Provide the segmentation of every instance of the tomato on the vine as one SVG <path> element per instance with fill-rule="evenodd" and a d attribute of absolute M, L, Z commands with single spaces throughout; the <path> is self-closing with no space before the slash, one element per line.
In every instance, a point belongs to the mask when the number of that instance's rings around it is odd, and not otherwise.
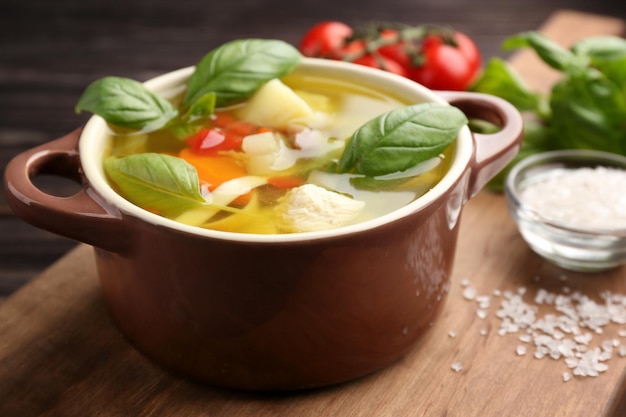
<path fill-rule="evenodd" d="M 391 29 L 383 29 L 380 33 L 381 39 L 390 42 L 378 48 L 378 53 L 383 56 L 396 62 L 402 66 L 407 74 L 411 69 L 413 65 L 413 58 L 411 57 L 412 45 L 409 41 L 399 39 L 400 34 L 397 30 Z"/>
<path fill-rule="evenodd" d="M 353 63 L 370 67 L 381 69 L 386 71 L 392 73 L 400 75 L 404 77 L 408 77 L 409 73 L 407 69 L 402 65 L 394 60 L 386 57 L 380 54 L 366 54 L 352 61 Z"/>
<path fill-rule="evenodd" d="M 341 59 L 339 52 L 344 45 L 346 39 L 352 35 L 353 31 L 351 27 L 344 23 L 336 21 L 325 21 L 317 24 L 307 31 L 301 41 L 299 47 L 300 52 L 305 56 L 312 57 L 320 57 Z"/>
<path fill-rule="evenodd" d="M 382 69 L 411 79 L 429 88 L 439 90 L 466 90 L 477 76 L 480 70 L 481 58 L 479 50 L 475 43 L 465 34 L 447 29 L 424 26 L 410 27 L 394 24 L 371 26 L 354 29 L 344 23 L 336 21 L 325 21 L 314 26 L 304 35 L 299 48 L 303 55 L 308 56 L 343 60 L 366 66 Z"/>
<path fill-rule="evenodd" d="M 481 58 L 479 50 L 475 43 L 463 33 L 455 32 L 453 36 L 456 46 L 445 44 L 441 38 L 436 36 L 429 36 L 422 42 L 423 56 L 423 64 L 412 68 L 409 73 L 409 78 L 429 88 L 437 90 L 464 90 L 468 88 L 479 73 L 481 62 Z"/>

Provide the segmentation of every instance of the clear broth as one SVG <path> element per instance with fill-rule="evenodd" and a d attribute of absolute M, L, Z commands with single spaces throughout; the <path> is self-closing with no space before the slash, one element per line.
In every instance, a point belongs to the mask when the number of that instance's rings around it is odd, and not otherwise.
<path fill-rule="evenodd" d="M 296 155 L 295 162 L 286 168 L 269 173 L 268 177 L 290 176 L 348 195 L 365 202 L 365 208 L 349 224 L 361 222 L 389 213 L 420 197 L 440 181 L 448 170 L 454 151 L 454 144 L 431 163 L 432 168 L 408 180 L 385 181 L 385 186 L 377 190 L 363 182 L 357 188 L 351 175 L 329 173 L 331 166 L 338 158 L 345 143 L 356 129 L 368 121 L 388 111 L 411 104 L 400 100 L 392 94 L 346 82 L 292 74 L 282 79 L 283 83 L 290 87 L 308 102 L 314 109 L 330 113 L 332 122 L 318 129 L 327 140 L 311 152 L 292 152 L 290 156 Z M 236 200 L 231 204 L 232 210 L 220 210 L 210 205 L 167 217 L 200 227 L 231 232 L 270 234 L 295 232 L 282 227 L 277 219 L 275 211 L 287 189 L 266 184 L 254 188 L 244 203 Z M 109 138 L 109 156 L 122 157 L 136 153 L 151 152 L 178 155 L 188 144 L 166 129 L 154 132 L 142 133 L 112 131 Z M 218 152 L 221 157 L 229 158 L 246 169 L 246 156 L 241 152 L 229 150 Z M 217 111 L 236 116 L 246 103 L 226 109 Z M 294 148 L 293 132 L 287 132 L 284 146 Z M 195 128 L 210 127 L 213 123 L 209 120 L 198 124 Z M 120 192 L 120 188 L 112 184 L 117 191 L 132 202 L 133 198 Z M 181 101 L 182 95 L 171 99 L 175 104 Z M 199 184 L 208 195 L 206 184 Z M 322 106 L 316 98 L 323 97 Z M 151 207 L 142 207 L 147 210 L 155 212 Z"/>

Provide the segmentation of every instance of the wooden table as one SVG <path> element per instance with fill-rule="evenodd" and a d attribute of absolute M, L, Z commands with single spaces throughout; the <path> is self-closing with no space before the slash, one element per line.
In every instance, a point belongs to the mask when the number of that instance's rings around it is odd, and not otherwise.
<path fill-rule="evenodd" d="M 433 328 L 411 353 L 393 365 L 372 375 L 340 386 L 300 393 L 266 395 L 225 391 L 190 383 L 165 373 L 145 359 L 122 338 L 110 321 L 101 300 L 90 247 L 80 245 L 14 294 L 0 308 L 0 416 L 10 416 L 300 416 L 457 416 L 462 417 L 541 416 L 626 416 L 626 358 L 616 355 L 607 362 L 609 369 L 597 377 L 576 377 L 565 383 L 562 376 L 567 369 L 562 360 L 536 359 L 531 354 L 519 355 L 515 352 L 520 343 L 517 335 L 498 335 L 499 320 L 495 314 L 502 297 L 497 292 L 525 290 L 529 301 L 540 288 L 556 292 L 579 291 L 594 297 L 605 290 L 626 294 L 626 269 L 622 268 L 599 274 L 581 274 L 566 272 L 542 260 L 528 249 L 507 212 L 502 195 L 482 192 L 465 206 L 456 261 L 449 294 L 443 313 Z M 561 12 L 547 22 L 543 30 L 564 42 L 591 33 L 618 33 L 625 29 L 620 20 Z M 478 317 L 476 300 L 467 300 L 462 293 L 469 286 L 492 299 L 485 318 Z M 594 339 L 594 343 L 615 339 L 626 345 L 625 325 L 612 325 Z M 528 56 L 518 55 L 511 60 L 519 69 L 536 68 Z M 533 85 L 545 87 L 546 75 L 540 72 L 531 76 Z M 573 26 L 575 31 L 560 29 Z M 451 368 L 458 363 L 458 373 Z"/>

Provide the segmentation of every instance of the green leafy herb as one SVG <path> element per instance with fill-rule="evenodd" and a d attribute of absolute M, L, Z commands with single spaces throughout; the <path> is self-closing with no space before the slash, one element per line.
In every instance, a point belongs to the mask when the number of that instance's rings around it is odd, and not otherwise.
<path fill-rule="evenodd" d="M 189 81 L 184 103 L 188 108 L 208 92 L 216 92 L 216 105 L 220 107 L 229 105 L 243 100 L 249 97 L 266 82 L 274 78 L 279 78 L 293 70 L 301 62 L 301 55 L 296 48 L 285 42 L 277 40 L 248 39 L 233 41 L 225 44 L 207 54 L 199 63 Z"/>
<path fill-rule="evenodd" d="M 172 128 L 180 132 L 183 125 L 211 115 L 216 107 L 224 107 L 248 98 L 265 83 L 274 78 L 280 78 L 293 70 L 300 62 L 302 57 L 298 50 L 286 42 L 275 40 L 249 39 L 229 42 L 208 53 L 197 65 L 189 81 L 183 104 L 185 112 L 181 115 L 169 101 L 151 92 L 140 82 L 120 77 L 105 77 L 95 81 L 87 87 L 75 108 L 76 112 L 88 111 L 100 116 L 112 125 L 132 129 L 149 131 L 164 128 Z"/>
<path fill-rule="evenodd" d="M 213 114 L 215 109 L 215 93 L 211 92 L 206 94 L 196 101 L 188 111 L 174 123 L 168 126 L 169 132 L 177 138 L 181 140 L 185 139 L 199 132 L 205 125 L 205 120 Z"/>
<path fill-rule="evenodd" d="M 598 149 L 611 152 L 626 154 L 626 97 L 620 87 L 594 68 L 588 68 L 583 70 L 569 73 L 566 78 L 553 87 L 550 104 L 552 109 L 552 116 L 550 128 L 559 133 L 558 138 L 558 144 L 560 148 Z"/>
<path fill-rule="evenodd" d="M 550 66 L 555 69 L 562 71 L 573 65 L 577 65 L 581 64 L 578 56 L 560 46 L 538 32 L 531 31 L 525 32 L 509 38 L 504 41 L 503 46 L 504 50 L 520 49 L 518 48 L 528 47 L 532 48 L 543 61 Z"/>
<path fill-rule="evenodd" d="M 390 180 L 381 180 L 374 177 L 368 176 L 358 176 L 350 179 L 350 183 L 356 188 L 360 190 L 381 191 L 396 191 L 401 185 L 406 183 L 413 178 L 401 178 Z"/>
<path fill-rule="evenodd" d="M 193 103 L 189 110 L 184 117 L 186 121 L 193 121 L 191 120 L 206 118 L 210 116 L 214 113 L 216 101 L 216 94 L 210 91 Z"/>
<path fill-rule="evenodd" d="M 503 173 L 524 157 L 543 151 L 568 148 L 601 150 L 626 155 L 626 40 L 618 37 L 591 37 L 580 40 L 569 49 L 563 48 L 538 32 L 525 32 L 505 40 L 504 49 L 529 48 L 549 66 L 561 72 L 562 77 L 552 86 L 549 94 L 544 96 L 532 91 L 520 81 L 520 77 L 513 68 L 506 66 L 497 58 L 492 59 L 477 82 L 472 86 L 472 90 L 495 95 L 508 100 L 521 111 L 526 113 L 525 133 L 520 152 Z M 499 175 L 490 184 L 490 188 L 501 190 L 504 175 Z"/>
<path fill-rule="evenodd" d="M 175 215 L 185 210 L 205 204 L 199 188 L 199 181 L 196 169 L 182 159 L 165 154 L 151 153 L 144 153 L 131 155 L 121 158 L 110 157 L 105 160 L 104 167 L 106 173 L 123 194 L 133 203 L 164 215 Z"/>
<path fill-rule="evenodd" d="M 348 142 L 336 168 L 338 172 L 362 174 L 368 176 L 378 176 L 406 170 L 419 163 L 439 155 L 457 136 L 461 128 L 467 124 L 467 118 L 460 110 L 452 106 L 433 103 L 423 103 L 393 110 L 367 122 L 356 131 Z"/>
<path fill-rule="evenodd" d="M 573 45 L 572 49 L 576 54 L 589 57 L 589 65 L 595 68 L 617 85 L 621 87 L 622 91 L 626 94 L 626 39 L 619 37 L 598 36 L 594 37 L 585 38 Z"/>
<path fill-rule="evenodd" d="M 536 112 L 544 117 L 548 117 L 549 111 L 547 100 L 539 94 L 532 92 L 515 71 L 504 61 L 498 58 L 494 58 L 489 61 L 485 67 L 482 75 L 474 84 L 472 88 L 476 91 L 487 92 L 502 98 L 514 105 L 517 109 L 523 111 L 530 110 Z"/>
<path fill-rule="evenodd" d="M 162 127 L 178 115 L 177 111 L 171 103 L 148 90 L 142 83 L 127 78 L 115 77 L 105 77 L 95 81 L 89 85 L 79 100 L 75 108 L 77 113 L 84 110 L 89 111 L 102 117 L 108 122 L 116 126 L 134 129 L 143 129 L 148 127 L 155 129 Z"/>

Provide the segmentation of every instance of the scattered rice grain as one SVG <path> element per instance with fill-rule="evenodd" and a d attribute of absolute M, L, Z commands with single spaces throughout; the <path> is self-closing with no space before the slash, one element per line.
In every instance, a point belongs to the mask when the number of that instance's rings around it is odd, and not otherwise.
<path fill-rule="evenodd" d="M 469 286 L 465 288 L 463 292 L 463 297 L 468 300 L 474 300 L 474 299 L 476 296 L 477 290 L 473 287 Z"/>
<path fill-rule="evenodd" d="M 526 287 L 520 287 L 515 290 L 493 290 L 492 295 L 498 297 L 502 295 L 499 308 L 495 312 L 495 316 L 501 320 L 497 332 L 501 336 L 523 332 L 518 338 L 523 344 L 516 346 L 516 354 L 521 357 L 529 352 L 529 347 L 533 349 L 533 357 L 537 359 L 550 358 L 563 361 L 571 371 L 562 373 L 563 381 L 569 381 L 573 376 L 586 377 L 596 377 L 608 369 L 607 363 L 615 356 L 626 357 L 626 345 L 616 338 L 607 339 L 599 343 L 594 343 L 594 335 L 604 334 L 604 328 L 612 324 L 626 324 L 626 296 L 609 292 L 599 294 L 600 301 L 596 301 L 588 296 L 564 286 L 559 294 L 543 289 L 538 289 L 531 304 L 525 301 Z M 470 286 L 468 281 L 463 293 L 464 299 L 476 301 L 478 305 L 477 316 L 482 319 L 488 318 L 489 296 L 478 296 L 475 288 Z M 617 333 L 619 337 L 626 338 L 626 328 L 621 328 Z M 539 314 L 539 306 L 550 308 L 550 312 Z M 460 362 L 455 362 L 452 368 L 458 372 L 462 366 Z M 558 279 L 565 282 L 568 278 L 563 273 Z M 479 331 L 483 336 L 488 334 L 488 330 L 484 328 Z M 535 275 L 535 281 L 540 281 L 539 277 Z"/>
<path fill-rule="evenodd" d="M 481 295 L 476 297 L 476 300 L 479 305 L 480 308 L 486 309 L 489 307 L 490 303 L 490 297 L 485 295 Z"/>

